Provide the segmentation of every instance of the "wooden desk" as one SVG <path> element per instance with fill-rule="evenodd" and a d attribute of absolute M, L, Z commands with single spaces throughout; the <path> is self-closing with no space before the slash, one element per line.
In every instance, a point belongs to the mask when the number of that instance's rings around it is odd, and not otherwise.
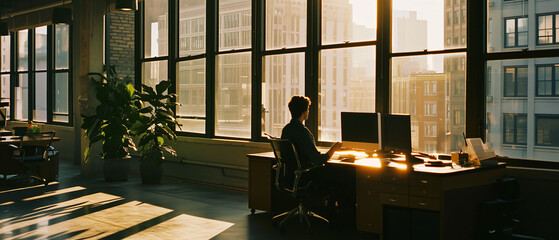
<path fill-rule="evenodd" d="M 415 165 L 413 171 L 404 165 L 392 163 L 375 158 L 358 159 L 353 164 L 330 159 L 329 164 L 343 164 L 355 167 L 356 173 L 356 192 L 357 206 L 356 221 L 358 230 L 381 234 L 382 239 L 403 239 L 401 233 L 408 232 L 410 237 L 427 236 L 426 239 L 476 239 L 480 229 L 479 203 L 494 198 L 494 191 L 492 187 L 492 180 L 503 176 L 505 164 L 490 167 L 464 168 L 459 169 L 431 167 L 420 165 Z M 280 202 L 276 196 L 280 195 L 273 186 L 273 173 L 271 167 L 275 161 L 273 152 L 254 154 L 248 154 L 249 162 L 249 208 L 267 211 L 274 211 L 275 205 Z"/>
<path fill-rule="evenodd" d="M 12 150 L 9 146 L 10 144 L 19 145 L 21 140 L 18 138 L 12 138 L 6 139 L 0 138 L 0 174 L 5 175 L 9 175 L 20 174 L 25 172 L 29 169 L 23 165 L 19 162 L 12 159 Z M 56 158 L 50 162 L 46 164 L 39 166 L 37 169 L 38 174 L 50 182 L 56 180 L 58 177 L 58 170 L 59 160 Z M 37 145 L 44 145 L 51 139 L 24 139 L 24 145 L 28 145 L 32 146 Z M 58 137 L 54 137 L 52 141 L 55 142 L 62 140 Z"/>

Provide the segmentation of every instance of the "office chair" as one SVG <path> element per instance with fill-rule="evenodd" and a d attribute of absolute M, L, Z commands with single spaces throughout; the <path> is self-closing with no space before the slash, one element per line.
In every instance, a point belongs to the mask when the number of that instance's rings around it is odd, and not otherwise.
<path fill-rule="evenodd" d="M 493 181 L 497 188 L 498 194 L 498 198 L 493 200 L 486 201 L 483 203 L 484 213 L 486 214 L 485 218 L 487 222 L 486 238 L 490 240 L 514 240 L 543 240 L 541 238 L 523 235 L 514 233 L 514 227 L 519 224 L 519 220 L 515 218 L 514 214 L 519 204 L 526 200 L 519 197 L 519 186 L 517 180 L 514 178 L 500 178 Z"/>
<path fill-rule="evenodd" d="M 299 216 L 299 220 L 301 223 L 305 221 L 307 225 L 307 231 L 311 232 L 311 225 L 309 220 L 309 216 L 318 218 L 328 223 L 329 221 L 323 217 L 309 210 L 303 203 L 304 199 L 309 196 L 308 189 L 312 181 L 308 181 L 304 185 L 301 181 L 302 176 L 309 173 L 314 167 L 304 169 L 298 157 L 296 149 L 290 141 L 286 139 L 269 138 L 277 162 L 273 168 L 275 171 L 275 185 L 278 191 L 284 192 L 297 200 L 297 207 L 288 211 L 275 216 L 273 218 L 274 224 L 280 217 L 285 216 L 285 218 L 279 223 L 280 231 L 285 231 L 282 227 L 287 220 L 295 216 Z"/>
<path fill-rule="evenodd" d="M 21 137 L 18 146 L 11 144 L 9 146 L 12 151 L 12 159 L 22 164 L 26 169 L 26 177 L 39 180 L 46 186 L 50 182 L 45 177 L 37 174 L 41 169 L 39 168 L 47 164 L 55 157 L 57 157 L 58 153 L 51 145 L 55 135 L 55 132 L 40 132 L 38 133 L 26 133 Z"/>

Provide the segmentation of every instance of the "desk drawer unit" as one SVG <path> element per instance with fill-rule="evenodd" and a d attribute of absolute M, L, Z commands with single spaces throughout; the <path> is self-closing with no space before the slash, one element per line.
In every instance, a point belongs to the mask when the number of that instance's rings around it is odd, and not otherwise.
<path fill-rule="evenodd" d="M 378 191 L 380 187 L 379 183 L 364 181 L 358 181 L 357 200 L 357 226 L 358 230 L 370 232 L 380 233 L 380 227 L 382 223 L 382 214 L 380 206 L 380 200 Z"/>
<path fill-rule="evenodd" d="M 408 183 L 408 172 L 406 171 L 401 171 L 397 169 L 393 170 L 392 169 L 390 170 L 385 170 L 381 176 L 381 181 L 385 183 L 392 184 L 407 185 Z"/>
<path fill-rule="evenodd" d="M 357 169 L 357 177 L 359 181 L 374 181 L 379 182 L 381 178 L 381 173 L 382 173 L 381 169 L 369 167 L 360 167 L 358 168 Z"/>
<path fill-rule="evenodd" d="M 438 211 L 440 210 L 440 199 L 436 198 L 428 198 L 422 197 L 410 196 L 409 201 L 409 207 L 412 208 L 429 210 Z"/>
<path fill-rule="evenodd" d="M 380 200 L 383 205 L 388 205 L 404 207 L 408 207 L 409 205 L 409 198 L 407 195 L 397 194 L 381 193 L 380 196 Z"/>
<path fill-rule="evenodd" d="M 408 186 L 406 185 L 392 184 L 382 183 L 381 188 L 381 192 L 388 193 L 401 194 L 405 195 L 408 194 Z"/>

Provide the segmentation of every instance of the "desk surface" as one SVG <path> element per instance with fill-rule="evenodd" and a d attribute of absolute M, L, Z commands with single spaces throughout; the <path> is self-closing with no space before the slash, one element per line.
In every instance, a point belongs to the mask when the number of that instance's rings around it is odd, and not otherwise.
<path fill-rule="evenodd" d="M 0 145 L 2 145 L 15 144 L 20 143 L 21 139 L 20 137 L 9 137 L 6 139 L 5 137 L 1 137 L 0 140 Z M 28 138 L 24 139 L 24 142 L 41 142 L 51 140 L 46 138 L 42 139 L 26 139 Z M 62 140 L 58 137 L 55 137 L 52 139 L 54 142 Z"/>
<path fill-rule="evenodd" d="M 428 167 L 423 164 L 419 164 L 413 165 L 413 171 L 422 173 L 442 175 L 450 175 L 459 174 L 465 172 L 478 171 L 482 171 L 486 169 L 503 168 L 507 167 L 505 163 L 500 162 L 498 165 L 485 167 L 486 166 L 479 166 L 463 167 L 459 166 L 449 167 L 451 166 L 443 167 Z M 376 168 L 396 168 L 404 170 L 408 170 L 405 162 L 399 163 L 396 161 L 391 161 L 387 159 L 383 159 L 375 157 L 366 157 L 366 154 L 363 158 L 358 156 L 354 162 L 346 162 L 339 160 L 333 160 L 337 157 L 334 157 L 328 161 L 328 164 L 340 164 L 358 166 Z M 265 152 L 261 153 L 247 154 L 247 156 L 252 157 L 271 158 L 275 158 L 274 153 L 272 152 Z"/>

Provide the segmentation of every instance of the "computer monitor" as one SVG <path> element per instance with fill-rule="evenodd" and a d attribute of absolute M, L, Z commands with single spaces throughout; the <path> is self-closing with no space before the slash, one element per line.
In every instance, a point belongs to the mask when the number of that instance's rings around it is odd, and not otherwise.
<path fill-rule="evenodd" d="M 342 143 L 344 147 L 348 148 L 361 149 L 367 152 L 373 152 L 379 149 L 378 140 L 378 117 L 377 113 L 353 112 L 341 112 L 341 121 Z"/>
<path fill-rule="evenodd" d="M 411 126 L 410 115 L 388 114 L 383 113 L 379 113 L 379 142 L 380 148 L 382 152 L 389 153 L 395 153 L 410 154 L 412 150 L 411 143 Z"/>

